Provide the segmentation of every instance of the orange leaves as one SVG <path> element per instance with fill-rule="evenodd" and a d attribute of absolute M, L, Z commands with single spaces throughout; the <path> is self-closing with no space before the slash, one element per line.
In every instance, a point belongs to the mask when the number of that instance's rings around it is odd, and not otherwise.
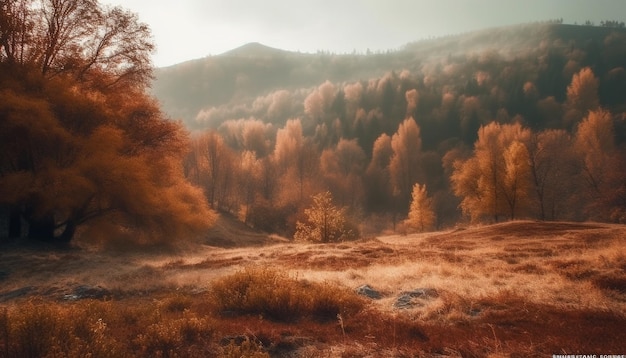
<path fill-rule="evenodd" d="M 427 193 L 426 186 L 417 183 L 413 186 L 412 195 L 412 199 L 406 224 L 413 229 L 419 231 L 425 231 L 433 228 L 436 220 L 436 217 L 432 205 L 432 199 L 429 198 Z"/>
<path fill-rule="evenodd" d="M 503 125 L 493 122 L 488 125 L 480 128 L 477 141 L 474 147 L 474 156 L 465 162 L 455 164 L 455 170 L 451 178 L 455 194 L 463 198 L 461 204 L 462 210 L 474 220 L 484 215 L 491 216 L 497 222 L 500 215 L 507 214 L 513 219 L 527 202 L 527 195 L 521 195 L 530 189 L 530 167 L 526 145 L 530 137 L 530 130 L 522 128 L 520 124 L 508 125 Z"/>
<path fill-rule="evenodd" d="M 391 137 L 391 145 L 393 152 L 389 166 L 390 173 L 395 192 L 408 202 L 412 186 L 422 175 L 420 168 L 419 158 L 421 154 L 421 130 L 413 118 L 406 118 L 399 126 L 397 132 Z"/>
<path fill-rule="evenodd" d="M 585 67 L 573 76 L 571 83 L 567 88 L 567 105 L 572 109 L 577 111 L 584 116 L 589 111 L 597 109 L 599 105 L 598 90 L 599 82 L 590 67 Z"/>
<path fill-rule="evenodd" d="M 333 198 L 330 192 L 326 191 L 313 196 L 313 203 L 310 208 L 305 209 L 304 212 L 307 219 L 305 222 L 297 222 L 294 239 L 299 240 L 311 241 L 324 243 L 348 240 L 357 237 L 359 234 L 352 229 L 346 219 L 346 209 L 336 207 L 333 202 Z"/>
<path fill-rule="evenodd" d="M 210 226 L 214 216 L 207 206 L 201 190 L 188 183 L 183 175 L 182 156 L 188 149 L 187 134 L 179 124 L 164 119 L 155 103 L 143 93 L 129 90 L 134 96 L 127 102 L 129 93 L 116 95 L 100 92 L 100 96 L 89 95 L 82 97 L 77 89 L 84 87 L 66 78 L 31 83 L 25 80 L 29 91 L 10 82 L 0 83 L 0 182 L 1 202 L 17 212 L 34 228 L 40 220 L 52 224 L 46 226 L 47 233 L 37 232 L 43 238 L 54 239 L 54 228 L 71 227 L 89 222 L 95 227 L 103 223 L 126 232 L 133 232 L 145 242 L 166 238 L 170 240 L 193 234 Z"/>

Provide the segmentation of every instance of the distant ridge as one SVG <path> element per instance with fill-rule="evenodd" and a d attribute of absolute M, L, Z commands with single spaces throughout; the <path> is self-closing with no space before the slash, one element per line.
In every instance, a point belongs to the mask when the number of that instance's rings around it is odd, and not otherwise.
<path fill-rule="evenodd" d="M 252 42 L 228 51 L 223 53 L 217 56 L 224 57 L 270 57 L 279 56 L 292 53 L 288 51 L 267 46 L 257 42 Z"/>

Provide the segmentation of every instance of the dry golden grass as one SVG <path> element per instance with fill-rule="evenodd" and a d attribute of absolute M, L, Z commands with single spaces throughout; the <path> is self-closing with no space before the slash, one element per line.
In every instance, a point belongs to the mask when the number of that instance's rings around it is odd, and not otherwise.
<path fill-rule="evenodd" d="M 110 254 L 83 250 L 45 252 L 35 249 L 3 249 L 0 255 L 0 356 L 46 356 L 42 353 L 76 356 L 92 348 L 104 357 L 113 349 L 120 356 L 272 356 L 281 357 L 498 356 L 543 356 L 555 353 L 590 353 L 624 354 L 626 347 L 626 226 L 589 223 L 546 223 L 522 221 L 443 232 L 405 236 L 388 236 L 354 242 L 321 245 L 272 242 L 252 243 L 246 238 L 247 247 L 223 248 L 203 245 L 179 252 Z M 63 296 L 79 285 L 101 286 L 109 290 L 108 301 L 64 301 Z M 438 295 L 413 299 L 414 307 L 405 310 L 393 307 L 399 293 L 425 287 L 436 291 Z M 354 288 L 367 283 L 382 293 L 381 300 L 360 299 L 353 294 Z M 42 337 L 27 345 L 36 351 L 23 351 L 32 337 Z M 44 327 L 48 335 L 35 330 Z"/>

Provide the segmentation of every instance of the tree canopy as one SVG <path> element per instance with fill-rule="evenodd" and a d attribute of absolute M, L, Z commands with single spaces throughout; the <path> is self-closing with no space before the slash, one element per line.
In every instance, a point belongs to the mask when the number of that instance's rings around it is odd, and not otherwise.
<path fill-rule="evenodd" d="M 153 48 L 147 26 L 139 22 L 135 15 L 120 8 L 106 8 L 91 0 L 2 1 L 0 17 L 0 172 L 0 204 L 10 211 L 10 235 L 27 233 L 29 237 L 55 242 L 70 242 L 81 225 L 94 233 L 115 228 L 115 233 L 144 242 L 192 234 L 210 226 L 214 216 L 206 205 L 202 191 L 190 184 L 184 176 L 182 161 L 189 148 L 187 133 L 181 124 L 167 119 L 146 91 L 151 74 L 150 53 Z M 26 228 L 19 227 L 22 220 L 28 223 Z"/>

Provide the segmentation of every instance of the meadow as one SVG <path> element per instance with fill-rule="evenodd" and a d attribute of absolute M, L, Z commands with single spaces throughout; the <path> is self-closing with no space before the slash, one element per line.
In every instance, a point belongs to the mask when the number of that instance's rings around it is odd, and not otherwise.
<path fill-rule="evenodd" d="M 183 249 L 131 251 L 85 247 L 61 250 L 4 244 L 0 253 L 0 357 L 199 357 L 214 356 L 237 357 L 540 357 L 555 354 L 626 354 L 626 226 L 592 223 L 514 221 L 495 225 L 462 227 L 447 231 L 408 235 L 392 235 L 333 244 L 312 244 L 241 232 L 227 233 Z M 357 293 L 357 288 L 367 285 L 380 296 L 372 298 Z"/>

